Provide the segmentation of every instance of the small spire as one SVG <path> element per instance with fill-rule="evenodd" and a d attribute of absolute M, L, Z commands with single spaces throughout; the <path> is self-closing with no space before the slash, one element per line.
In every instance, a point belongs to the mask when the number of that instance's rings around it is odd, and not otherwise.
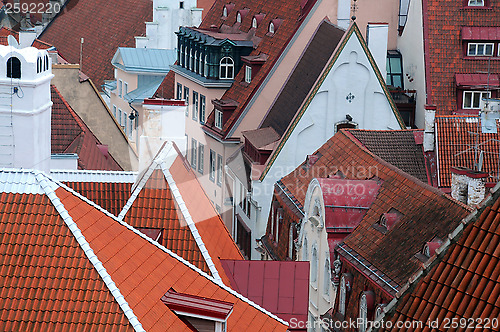
<path fill-rule="evenodd" d="M 352 21 L 355 21 L 356 19 L 356 12 L 358 8 L 357 4 L 357 0 L 353 0 L 353 3 L 351 7 L 352 8 L 353 16 L 351 17 Z"/>

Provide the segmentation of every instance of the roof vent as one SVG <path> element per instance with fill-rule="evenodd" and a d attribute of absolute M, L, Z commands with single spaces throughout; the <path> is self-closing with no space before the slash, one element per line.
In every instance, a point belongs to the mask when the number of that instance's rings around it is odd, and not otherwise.
<path fill-rule="evenodd" d="M 430 258 L 433 254 L 434 256 L 435 251 L 442 245 L 442 241 L 439 239 L 434 239 L 431 241 L 426 243 L 423 248 L 422 250 L 422 254 L 428 258 Z"/>
<path fill-rule="evenodd" d="M 380 219 L 380 225 L 384 227 L 388 230 L 391 230 L 394 226 L 399 220 L 400 218 L 398 214 L 396 213 L 383 213 Z"/>

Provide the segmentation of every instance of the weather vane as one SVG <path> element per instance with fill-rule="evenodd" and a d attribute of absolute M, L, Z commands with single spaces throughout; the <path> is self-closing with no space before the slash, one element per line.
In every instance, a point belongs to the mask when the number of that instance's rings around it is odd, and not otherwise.
<path fill-rule="evenodd" d="M 357 0 L 353 0 L 352 8 L 353 16 L 351 17 L 352 21 L 355 21 L 356 19 L 356 12 L 358 8 L 357 4 Z"/>

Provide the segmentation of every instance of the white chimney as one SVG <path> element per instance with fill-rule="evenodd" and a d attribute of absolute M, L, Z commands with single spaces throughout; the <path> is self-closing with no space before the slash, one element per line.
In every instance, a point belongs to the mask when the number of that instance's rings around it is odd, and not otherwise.
<path fill-rule="evenodd" d="M 425 113 L 424 117 L 425 121 L 424 132 L 424 139 L 423 144 L 425 152 L 434 151 L 435 149 L 435 123 L 436 105 L 425 105 Z"/>
<path fill-rule="evenodd" d="M 37 35 L 35 30 L 29 30 L 23 31 L 22 29 L 19 33 L 19 44 L 21 48 L 30 47 L 35 39 Z"/>
<path fill-rule="evenodd" d="M 368 23 L 367 28 L 367 43 L 371 53 L 384 79 L 386 78 L 387 49 L 388 41 L 388 31 L 389 23 Z"/>
<path fill-rule="evenodd" d="M 143 104 L 142 111 L 143 115 L 139 115 L 140 119 L 140 128 L 142 128 L 142 132 L 140 136 L 138 149 L 139 159 L 139 172 L 146 168 L 154 158 L 165 141 L 170 141 L 175 142 L 181 153 L 185 155 L 187 141 L 185 134 L 185 118 L 186 106 L 184 101 L 159 99 L 146 99 Z"/>
<path fill-rule="evenodd" d="M 349 27 L 351 16 L 350 18 L 351 8 L 351 0 L 338 0 L 337 19 L 337 25 L 342 28 L 346 29 Z"/>
<path fill-rule="evenodd" d="M 485 180 L 488 176 L 488 173 L 476 171 L 463 167 L 451 167 L 452 178 L 451 191 L 451 196 L 461 202 L 468 205 L 474 206 L 480 203 L 484 198 L 486 193 Z"/>

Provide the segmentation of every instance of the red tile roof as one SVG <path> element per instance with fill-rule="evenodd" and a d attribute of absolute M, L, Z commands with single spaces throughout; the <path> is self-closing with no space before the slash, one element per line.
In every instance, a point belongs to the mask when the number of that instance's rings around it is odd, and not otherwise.
<path fill-rule="evenodd" d="M 340 172 L 348 179 L 360 180 L 374 178 L 382 183 L 375 200 L 361 222 L 344 241 L 340 253 L 356 264 L 356 260 L 365 260 L 384 276 L 376 281 L 389 288 L 389 293 L 395 293 L 421 265 L 412 257 L 421 250 L 424 244 L 436 236 L 444 238 L 469 211 L 469 208 L 434 188 L 405 173 L 396 167 L 391 165 L 362 146 L 360 142 L 348 131 L 341 130 L 315 153 L 319 158 L 314 165 L 308 168 L 303 164 L 280 180 L 279 185 L 287 190 L 287 195 L 303 206 L 308 186 L 313 178 L 326 178 Z M 402 214 L 401 221 L 390 231 L 383 233 L 374 227 L 384 213 L 389 212 L 392 208 Z M 278 246 L 288 246 L 287 236 L 279 241 Z"/>
<path fill-rule="evenodd" d="M 227 323 L 227 331 L 285 331 L 286 327 L 277 318 L 227 287 L 219 284 L 211 277 L 126 224 L 117 220 L 68 188 L 54 182 L 40 172 L 32 171 L 5 170 L 0 173 L 0 189 L 2 201 L 0 205 L 1 249 L 2 306 L 0 325 L 1 330 L 59 330 L 64 329 L 117 330 L 131 329 L 130 323 L 139 330 L 155 331 L 176 330 L 188 330 L 187 325 L 161 301 L 161 297 L 170 289 L 183 293 L 231 303 L 235 305 Z"/>
<path fill-rule="evenodd" d="M 190 167 L 186 167 L 186 162 L 180 153 L 170 145 L 165 145 L 141 179 L 138 179 L 138 184 L 134 189 L 132 196 L 119 217 L 134 227 L 164 229 L 162 244 L 206 272 L 211 273 L 218 272 L 225 284 L 230 284 L 223 271 L 220 259 L 243 259 L 242 255 L 227 229 L 208 198 Z M 176 158 L 168 169 L 162 169 L 163 158 Z M 179 197 L 174 197 L 173 191 L 178 193 Z M 211 260 L 207 262 L 207 253 Z M 212 261 L 215 268 L 211 267 Z"/>
<path fill-rule="evenodd" d="M 1 27 L 0 30 L 0 44 L 3 45 L 8 45 L 8 36 L 11 35 L 15 37 L 18 42 L 19 42 L 19 32 L 17 32 L 13 30 L 6 27 Z M 32 46 L 38 49 L 48 49 L 53 48 L 53 45 L 44 42 L 38 39 L 35 39 L 32 44 L 31 46 Z"/>
<path fill-rule="evenodd" d="M 293 317 L 297 321 L 307 322 L 309 296 L 308 292 L 309 286 L 309 262 L 273 261 L 223 260 L 222 264 L 226 273 L 229 277 L 231 284 L 231 288 L 283 319 L 290 322 Z"/>
<path fill-rule="evenodd" d="M 431 263 L 426 265 L 423 275 L 419 278 L 415 278 L 414 284 L 406 294 L 401 294 L 395 307 L 389 308 L 392 316 L 384 319 L 394 322 L 421 322 L 421 326 L 411 331 L 447 331 L 451 329 L 451 322 L 475 322 L 472 328 L 477 330 L 484 329 L 492 331 L 499 331 L 500 303 L 500 271 L 498 267 L 500 263 L 500 192 L 497 185 L 488 202 L 481 207 L 478 213 L 472 214 L 470 218 L 466 218 L 450 236 L 451 243 L 447 242 L 441 247 Z M 435 326 L 428 326 L 432 322 L 436 322 Z M 392 331 L 402 331 L 393 327 Z M 448 319 L 450 324 L 446 325 Z"/>
<path fill-rule="evenodd" d="M 89 76 L 99 88 L 107 80 L 114 78 L 111 60 L 118 47 L 135 47 L 135 36 L 142 36 L 145 32 L 145 22 L 151 22 L 153 10 L 151 0 L 110 0 L 97 3 L 91 0 L 81 0 L 77 1 L 68 1 L 61 11 L 38 38 L 55 46 L 60 53 L 68 62 L 76 64 L 80 63 L 80 54 L 81 38 L 84 38 L 82 64 L 81 70 Z"/>
<path fill-rule="evenodd" d="M 495 60 L 489 61 L 490 56 L 473 59 L 464 55 L 464 51 L 462 31 L 466 36 L 476 35 L 476 31 L 498 30 L 500 13 L 500 7 L 495 5 L 490 6 L 486 9 L 479 7 L 464 7 L 465 1 L 453 1 L 444 6 L 440 0 L 424 0 L 423 7 L 424 46 L 427 94 L 427 104 L 435 104 L 437 108 L 437 114 L 450 114 L 457 109 L 457 93 L 454 84 L 454 74 L 459 73 L 472 73 L 489 72 L 493 74 L 500 74 L 500 61 Z"/>
<path fill-rule="evenodd" d="M 487 75 L 489 74 L 455 74 L 455 79 L 457 86 L 473 88 L 489 86 L 490 87 L 496 87 L 500 86 L 499 75 L 493 74 Z"/>
<path fill-rule="evenodd" d="M 82 120 L 66 101 L 55 86 L 51 85 L 52 112 L 51 119 L 51 150 L 52 154 L 75 153 L 78 155 L 78 169 L 111 170 L 123 170 L 120 166 L 101 144 L 99 141 Z"/>
<path fill-rule="evenodd" d="M 254 33 L 256 37 L 263 38 L 249 56 L 259 55 L 263 53 L 268 56 L 267 60 L 252 80 L 251 84 L 245 85 L 239 84 L 244 78 L 244 69 L 238 72 L 231 87 L 222 96 L 221 100 L 235 100 L 239 105 L 224 125 L 222 131 L 224 137 L 226 135 L 262 82 L 300 24 L 308 11 L 316 0 L 302 1 L 288 1 L 240 0 L 236 1 L 235 6 L 230 12 L 227 18 L 222 18 L 223 7 L 232 1 L 216 1 L 201 24 L 199 28 L 209 30 L 212 25 L 223 28 L 233 27 L 245 33 L 250 30 L 253 16 L 263 12 L 265 16 Z M 282 23 L 273 35 L 268 34 L 269 23 L 276 18 L 283 19 Z M 236 19 L 237 11 L 248 8 L 248 12 L 242 19 L 241 25 L 237 26 Z M 215 130 L 214 123 L 214 112 L 211 112 L 207 119 L 207 125 Z M 307 3 L 306 8 L 301 6 Z"/>
<path fill-rule="evenodd" d="M 481 121 L 478 117 L 468 116 L 436 116 L 435 122 L 436 142 L 437 157 L 438 163 L 439 187 L 447 188 L 451 186 L 451 166 L 466 167 L 470 169 L 476 169 L 474 164 L 479 162 L 479 156 L 483 153 L 483 162 L 482 171 L 489 173 L 490 177 L 485 180 L 488 182 L 498 183 L 499 169 L 500 138 L 498 133 L 483 133 L 481 127 Z"/>

